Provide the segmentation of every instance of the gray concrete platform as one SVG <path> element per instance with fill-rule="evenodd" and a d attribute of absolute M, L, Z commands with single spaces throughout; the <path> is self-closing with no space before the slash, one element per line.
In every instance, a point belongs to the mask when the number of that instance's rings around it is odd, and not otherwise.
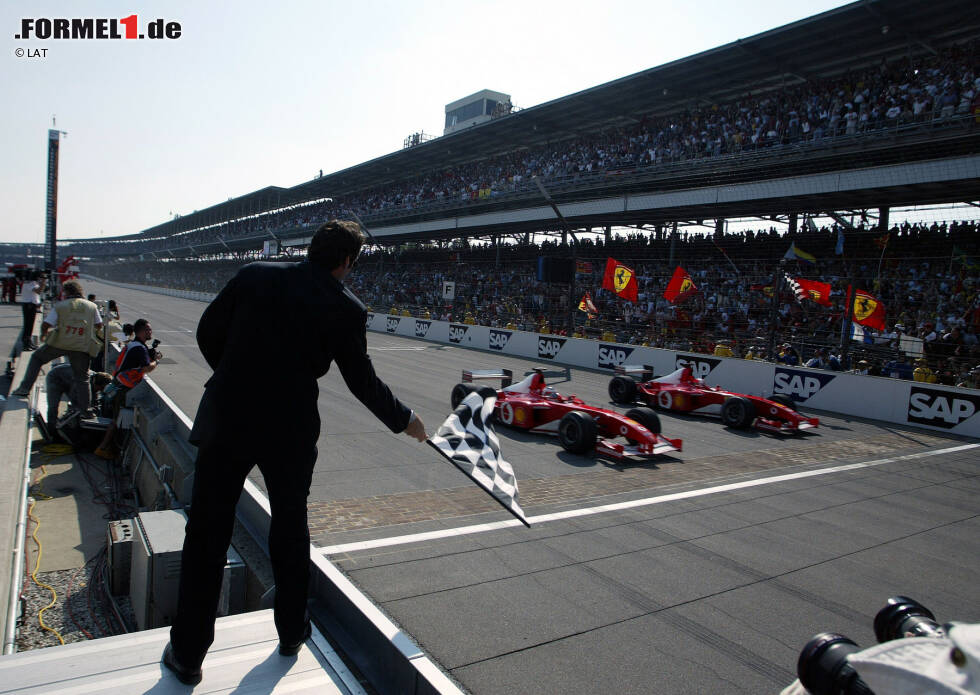
<path fill-rule="evenodd" d="M 566 455 L 554 441 L 500 429 L 503 452 L 518 473 L 524 507 L 530 516 L 560 513 L 528 529 L 500 526 L 507 516 L 450 466 L 405 437 L 388 433 L 348 392 L 334 371 L 320 381 L 323 428 L 310 506 L 315 543 L 322 547 L 371 541 L 381 546 L 348 549 L 330 557 L 440 664 L 473 693 L 663 692 L 676 693 L 774 693 L 791 681 L 800 648 L 815 632 L 839 630 L 866 646 L 873 642 L 872 617 L 890 594 L 904 593 L 924 602 L 943 620 L 980 621 L 980 538 L 979 453 L 976 442 L 822 412 L 817 432 L 798 438 L 728 431 L 712 420 L 664 415 L 663 433 L 684 439 L 684 452 L 649 463 L 625 467 L 609 460 Z M 531 368 L 535 362 L 372 333 L 368 345 L 378 372 L 433 430 L 448 413 L 449 392 L 463 368 Z M 118 299 L 126 322 L 146 315 L 172 361 L 152 376 L 192 418 L 208 374 L 191 335 L 204 304 L 90 283 L 95 292 Z M 555 385 L 590 402 L 608 403 L 608 375 L 573 369 L 571 383 Z M 442 534 L 427 540 L 394 543 L 393 538 L 427 532 Z M 461 530 L 486 521 L 492 525 L 479 533 Z"/>
<path fill-rule="evenodd" d="M 363 691 L 318 631 L 293 658 L 278 655 L 278 641 L 271 609 L 219 619 L 216 624 L 215 641 L 203 664 L 204 680 L 193 688 L 183 685 L 159 662 L 169 638 L 169 627 L 51 648 L 29 651 L 0 658 L 0 693 L 80 695 L 84 693 L 154 694 L 187 693 L 228 693 L 255 694 L 308 692 L 329 695 L 363 695 Z"/>

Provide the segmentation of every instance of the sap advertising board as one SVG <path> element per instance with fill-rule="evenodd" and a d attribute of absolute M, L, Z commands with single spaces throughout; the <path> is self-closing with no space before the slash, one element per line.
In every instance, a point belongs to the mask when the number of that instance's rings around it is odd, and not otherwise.
<path fill-rule="evenodd" d="M 762 362 L 685 353 L 651 348 L 429 320 L 413 319 L 368 313 L 368 328 L 375 331 L 406 336 L 513 356 L 611 372 L 618 366 L 629 364 L 651 365 L 656 375 L 663 375 L 684 366 L 689 366 L 695 376 L 728 389 L 758 395 L 785 394 L 803 409 L 814 409 L 980 438 L 980 393 L 965 389 L 796 367 L 787 367 Z"/>

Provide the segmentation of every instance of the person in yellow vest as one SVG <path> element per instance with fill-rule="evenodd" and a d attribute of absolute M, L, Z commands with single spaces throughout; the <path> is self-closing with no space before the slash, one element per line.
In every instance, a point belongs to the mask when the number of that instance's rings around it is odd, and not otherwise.
<path fill-rule="evenodd" d="M 411 313 L 410 312 L 407 308 L 403 308 L 401 312 L 401 316 L 404 317 L 411 317 Z"/>
<path fill-rule="evenodd" d="M 431 319 L 431 315 L 430 311 L 426 309 L 422 313 L 421 318 L 424 319 Z"/>
<path fill-rule="evenodd" d="M 81 284 L 76 280 L 68 280 L 63 285 L 64 300 L 55 303 L 42 323 L 41 338 L 44 344 L 32 354 L 22 382 L 11 395 L 25 397 L 29 394 L 43 365 L 59 357 L 66 356 L 72 367 L 74 379 L 74 387 L 71 399 L 83 413 L 90 405 L 88 373 L 90 359 L 99 353 L 101 346 L 97 333 L 102 329 L 102 321 L 95 303 L 85 300 Z"/>
<path fill-rule="evenodd" d="M 605 330 L 602 334 L 602 341 L 607 342 L 615 342 L 615 334 L 609 330 Z"/>
<path fill-rule="evenodd" d="M 938 380 L 936 374 L 929 368 L 927 360 L 925 358 L 916 359 L 916 367 L 913 372 L 913 380 L 917 382 L 933 383 L 937 383 Z"/>
<path fill-rule="evenodd" d="M 584 328 L 580 326 L 577 326 L 574 331 L 573 333 L 573 337 L 576 338 L 584 338 Z"/>
<path fill-rule="evenodd" d="M 727 357 L 733 357 L 734 354 L 730 346 L 730 341 L 722 340 L 716 343 L 713 354 L 714 356 Z"/>
<path fill-rule="evenodd" d="M 516 330 L 517 327 L 515 323 L 511 320 L 506 324 L 505 328 L 509 330 Z"/>
<path fill-rule="evenodd" d="M 396 306 L 392 306 L 389 311 L 388 313 L 393 316 L 398 316 L 399 314 L 399 310 Z"/>
<path fill-rule="evenodd" d="M 476 321 L 471 312 L 467 312 L 464 319 L 463 323 L 467 325 L 475 325 Z"/>

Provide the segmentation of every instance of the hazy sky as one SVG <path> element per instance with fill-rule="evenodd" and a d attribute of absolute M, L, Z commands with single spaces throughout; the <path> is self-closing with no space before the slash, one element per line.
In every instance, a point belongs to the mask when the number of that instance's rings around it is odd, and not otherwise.
<path fill-rule="evenodd" d="M 0 119 L 0 210 L 0 241 L 43 242 L 47 135 L 53 114 L 67 135 L 61 146 L 58 221 L 58 238 L 128 234 L 268 185 L 290 186 L 400 149 L 405 136 L 417 131 L 441 135 L 445 104 L 485 88 L 510 93 L 515 106 L 528 107 L 846 4 L 833 0 L 744 0 L 560 2 L 528 0 L 474 3 L 419 0 L 412 2 L 257 1 L 129 2 L 91 0 L 33 1 L 3 0 L 0 9 L 2 115 Z M 155 18 L 180 22 L 182 35 L 176 40 L 16 40 L 23 18 L 122 18 L 137 13 L 140 33 Z M 46 47 L 46 57 L 28 57 Z"/>

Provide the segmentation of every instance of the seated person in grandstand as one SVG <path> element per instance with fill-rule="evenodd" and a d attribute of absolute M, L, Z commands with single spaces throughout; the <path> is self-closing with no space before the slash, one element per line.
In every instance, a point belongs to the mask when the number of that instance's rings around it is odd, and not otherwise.
<path fill-rule="evenodd" d="M 137 319 L 133 326 L 134 338 L 128 342 L 116 361 L 111 387 L 112 420 L 99 447 L 95 450 L 95 454 L 107 460 L 114 460 L 120 454 L 113 441 L 116 430 L 116 421 L 119 411 L 125 402 L 126 394 L 134 387 L 141 382 L 145 375 L 153 371 L 157 365 L 156 354 L 146 343 L 152 339 L 152 326 L 146 318 Z"/>

